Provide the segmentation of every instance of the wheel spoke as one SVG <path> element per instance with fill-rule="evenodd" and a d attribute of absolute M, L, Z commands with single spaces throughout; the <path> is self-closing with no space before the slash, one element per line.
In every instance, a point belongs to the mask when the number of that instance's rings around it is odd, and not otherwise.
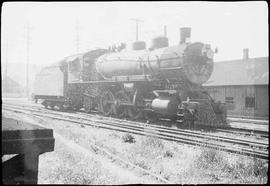
<path fill-rule="evenodd" d="M 111 91 L 106 91 L 102 94 L 100 102 L 100 106 L 101 112 L 105 115 L 110 115 L 115 113 L 115 109 L 114 106 L 115 108 L 114 102 L 115 104 L 115 99 Z"/>

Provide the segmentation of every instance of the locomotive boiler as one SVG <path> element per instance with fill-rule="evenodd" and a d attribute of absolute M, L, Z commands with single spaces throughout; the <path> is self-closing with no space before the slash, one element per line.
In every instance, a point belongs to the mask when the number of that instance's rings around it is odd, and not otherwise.
<path fill-rule="evenodd" d="M 202 84 L 206 82 L 210 77 L 212 73 L 213 69 L 213 52 L 210 47 L 210 46 L 199 42 L 191 44 L 184 44 L 171 47 L 166 46 L 166 47 L 159 48 L 158 46 L 152 50 L 125 51 L 125 52 L 105 54 L 98 59 L 96 65 L 97 71 L 101 74 L 104 79 L 109 80 L 114 79 L 118 77 L 127 77 L 132 78 L 135 76 L 150 76 L 154 78 L 156 76 L 161 77 L 165 79 L 177 78 L 195 84 Z M 160 37 L 155 39 L 164 39 Z"/>
<path fill-rule="evenodd" d="M 64 59 L 59 66 L 63 74 L 64 79 L 63 83 L 64 91 L 62 99 L 62 103 L 63 107 L 70 107 L 78 109 L 83 107 L 86 112 L 98 111 L 105 115 L 115 115 L 119 117 L 130 117 L 134 119 L 141 117 L 145 117 L 149 119 L 167 118 L 188 123 L 192 122 L 209 125 L 223 125 L 226 120 L 226 110 L 223 104 L 217 103 L 203 90 L 201 85 L 209 79 L 213 71 L 213 57 L 214 53 L 209 44 L 205 44 L 201 42 L 188 42 L 190 35 L 190 28 L 181 28 L 181 34 L 180 43 L 175 46 L 168 46 L 168 38 L 161 36 L 153 39 L 150 49 L 146 49 L 144 42 L 138 41 L 133 44 L 133 50 L 118 51 L 114 52 L 104 49 L 98 49 Z M 54 101 L 47 99 L 43 99 L 43 104 L 55 106 Z M 37 99 L 43 97 L 36 94 Z"/>

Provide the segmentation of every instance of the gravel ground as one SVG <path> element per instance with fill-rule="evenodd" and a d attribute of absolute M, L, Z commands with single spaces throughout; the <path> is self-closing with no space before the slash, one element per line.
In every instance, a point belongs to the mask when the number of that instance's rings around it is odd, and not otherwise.
<path fill-rule="evenodd" d="M 40 156 L 39 173 L 39 184 L 46 184 L 52 183 L 71 184 L 127 184 L 150 183 L 158 183 L 158 181 L 132 168 L 124 167 L 104 154 L 97 152 L 91 145 L 96 144 L 116 154 L 122 158 L 137 165 L 163 177 L 174 183 L 186 184 L 193 183 L 197 184 L 218 183 L 266 183 L 268 178 L 267 173 L 268 167 L 268 163 L 261 163 L 261 161 L 255 161 L 251 158 L 232 155 L 219 151 L 211 150 L 201 147 L 192 147 L 182 144 L 164 141 L 158 139 L 119 132 L 96 128 L 56 120 L 48 119 L 43 120 L 26 117 L 20 114 L 16 114 L 16 117 L 21 118 L 30 122 L 37 122 L 41 125 L 50 128 L 54 129 L 54 136 L 56 140 L 54 152 L 46 153 Z M 8 112 L 3 113 L 15 117 L 15 115 Z"/>

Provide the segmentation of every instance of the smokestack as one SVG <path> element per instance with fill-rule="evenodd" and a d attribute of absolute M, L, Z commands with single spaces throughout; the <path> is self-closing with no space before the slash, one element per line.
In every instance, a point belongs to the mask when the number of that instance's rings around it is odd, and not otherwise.
<path fill-rule="evenodd" d="M 190 41 L 191 32 L 191 28 L 189 27 L 183 27 L 181 28 L 180 29 L 180 44 L 185 43 L 188 41 Z"/>
<path fill-rule="evenodd" d="M 244 48 L 243 51 L 243 60 L 245 60 L 249 59 L 249 49 L 248 48 Z"/>
<path fill-rule="evenodd" d="M 167 37 L 167 26 L 164 26 L 164 37 Z"/>

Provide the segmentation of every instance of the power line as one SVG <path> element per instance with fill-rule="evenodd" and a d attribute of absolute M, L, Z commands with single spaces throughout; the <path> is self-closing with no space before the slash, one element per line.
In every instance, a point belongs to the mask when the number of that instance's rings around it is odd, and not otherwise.
<path fill-rule="evenodd" d="M 138 41 L 138 24 L 139 22 L 143 22 L 143 20 L 132 18 L 131 20 L 135 21 L 136 23 L 136 41 Z"/>

